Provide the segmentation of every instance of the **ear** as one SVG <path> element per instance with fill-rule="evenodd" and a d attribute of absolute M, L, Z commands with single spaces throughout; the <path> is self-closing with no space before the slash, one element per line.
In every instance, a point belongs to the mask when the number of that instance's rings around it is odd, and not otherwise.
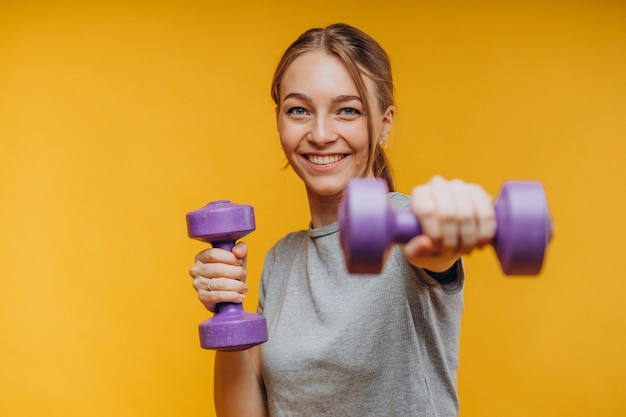
<path fill-rule="evenodd" d="M 393 126 L 393 122 L 395 114 L 395 106 L 389 106 L 385 111 L 382 118 L 382 127 L 381 136 L 388 137 L 390 133 Z"/>

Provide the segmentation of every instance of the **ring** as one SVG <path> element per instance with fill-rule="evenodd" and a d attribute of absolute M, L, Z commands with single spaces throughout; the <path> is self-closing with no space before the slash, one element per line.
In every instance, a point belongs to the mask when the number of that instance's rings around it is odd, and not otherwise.
<path fill-rule="evenodd" d="M 212 278 L 209 278 L 207 288 L 208 291 L 212 291 L 211 284 Z"/>

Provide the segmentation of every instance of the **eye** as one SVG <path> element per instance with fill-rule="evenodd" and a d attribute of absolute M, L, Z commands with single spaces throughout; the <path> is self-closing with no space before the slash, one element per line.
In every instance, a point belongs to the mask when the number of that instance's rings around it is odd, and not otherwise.
<path fill-rule="evenodd" d="M 288 109 L 286 113 L 290 115 L 299 116 L 307 115 L 308 113 L 309 112 L 305 109 L 301 107 L 292 107 Z"/>
<path fill-rule="evenodd" d="M 363 114 L 358 110 L 354 108 L 342 108 L 339 112 L 340 115 L 347 116 L 358 116 Z"/>

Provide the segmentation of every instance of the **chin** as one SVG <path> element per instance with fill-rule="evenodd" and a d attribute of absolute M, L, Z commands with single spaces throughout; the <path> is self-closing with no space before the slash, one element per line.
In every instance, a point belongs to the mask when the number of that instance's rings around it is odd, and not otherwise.
<path fill-rule="evenodd" d="M 342 195 L 347 185 L 347 181 L 338 179 L 334 180 L 330 180 L 323 181 L 314 181 L 306 185 L 309 192 L 319 196 L 328 197 Z"/>

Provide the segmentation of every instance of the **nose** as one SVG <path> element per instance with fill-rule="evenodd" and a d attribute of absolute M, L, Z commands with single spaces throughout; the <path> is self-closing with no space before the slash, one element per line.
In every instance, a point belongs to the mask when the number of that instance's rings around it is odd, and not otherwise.
<path fill-rule="evenodd" d="M 324 117 L 316 117 L 312 123 L 311 129 L 307 137 L 309 141 L 318 145 L 322 145 L 333 142 L 337 140 L 338 135 L 335 130 L 333 122 L 330 118 Z"/>

